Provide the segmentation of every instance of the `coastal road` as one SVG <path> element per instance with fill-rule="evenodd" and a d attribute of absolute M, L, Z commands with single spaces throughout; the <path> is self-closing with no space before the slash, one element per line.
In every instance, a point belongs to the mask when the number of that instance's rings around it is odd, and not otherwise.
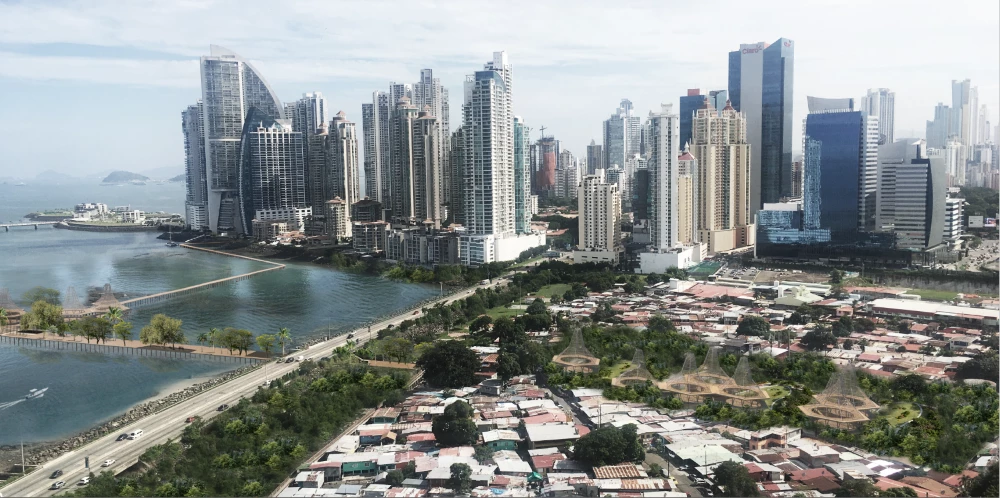
<path fill-rule="evenodd" d="M 169 439 L 178 440 L 189 417 L 200 416 L 206 420 L 221 413 L 216 410 L 222 404 L 235 405 L 242 397 L 250 397 L 267 380 L 272 380 L 299 368 L 297 363 L 276 363 L 272 361 L 265 368 L 261 368 L 205 391 L 162 411 L 144 418 L 119 430 L 47 462 L 28 475 L 0 489 L 0 496 L 49 496 L 77 488 L 77 483 L 91 471 L 97 474 L 104 470 L 119 472 L 134 464 L 143 453 L 152 446 L 165 443 Z M 347 343 L 347 333 L 294 353 L 308 359 L 316 360 L 331 355 L 334 349 Z M 428 303 L 423 307 L 429 307 L 441 302 L 449 303 L 469 296 L 479 288 L 485 288 L 507 283 L 506 279 L 498 279 L 490 284 L 473 287 L 439 300 Z M 372 332 L 414 317 L 414 311 L 410 310 L 372 325 Z M 137 440 L 115 441 L 119 434 L 127 433 L 141 428 L 145 433 Z M 353 331 L 357 342 L 362 345 L 370 338 L 366 328 Z M 58 480 L 66 481 L 66 486 L 61 490 L 49 490 L 50 485 Z M 116 463 L 107 469 L 99 467 L 106 459 L 115 459 Z M 54 470 L 61 470 L 65 473 L 57 479 L 48 479 Z M 84 468 L 84 457 L 90 457 L 90 471 Z"/>

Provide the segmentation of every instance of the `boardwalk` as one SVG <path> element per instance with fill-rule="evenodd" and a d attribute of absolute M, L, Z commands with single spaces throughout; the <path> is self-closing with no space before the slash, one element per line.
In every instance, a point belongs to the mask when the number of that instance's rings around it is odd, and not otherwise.
<path fill-rule="evenodd" d="M 37 222 L 10 223 L 0 224 L 0 227 L 4 228 L 5 231 L 9 231 L 10 228 L 19 227 L 33 227 L 37 230 L 40 225 L 54 225 L 61 222 L 57 221 L 41 221 Z"/>
<path fill-rule="evenodd" d="M 245 363 L 253 363 L 267 359 L 262 352 L 251 351 L 246 355 L 231 353 L 228 349 L 208 346 L 180 344 L 173 348 L 166 346 L 151 346 L 135 340 L 122 341 L 118 339 L 111 339 L 104 343 L 88 342 L 74 336 L 61 337 L 55 334 L 39 333 L 7 332 L 0 335 L 0 343 L 23 347 L 30 347 L 54 350 L 109 353 L 162 358 L 195 359 L 212 359 L 230 362 Z"/>
<path fill-rule="evenodd" d="M 239 275 L 228 277 L 170 291 L 135 298 L 123 301 L 119 304 L 129 308 L 156 303 L 183 294 L 195 291 L 214 287 L 228 283 L 245 280 L 257 275 L 271 271 L 284 269 L 285 265 L 251 257 L 200 247 L 185 243 L 180 245 L 181 247 L 232 257 L 240 258 L 269 265 L 272 265 L 268 268 Z"/>

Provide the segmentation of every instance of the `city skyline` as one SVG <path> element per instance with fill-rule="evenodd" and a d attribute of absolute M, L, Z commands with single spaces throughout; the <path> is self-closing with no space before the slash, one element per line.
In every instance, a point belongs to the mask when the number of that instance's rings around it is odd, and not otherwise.
<path fill-rule="evenodd" d="M 943 29 L 917 8 L 904 9 L 878 5 L 866 10 L 866 16 L 889 16 L 914 28 L 901 33 L 851 37 L 850 19 L 858 30 L 864 27 L 851 7 L 823 13 L 825 24 L 803 22 L 819 10 L 788 3 L 777 20 L 729 2 L 718 5 L 716 12 L 738 11 L 742 22 L 723 37 L 696 34 L 688 27 L 703 19 L 699 9 L 644 3 L 615 10 L 616 17 L 631 19 L 630 37 L 565 41 L 558 29 L 593 25 L 605 19 L 609 9 L 599 4 L 535 6 L 560 19 L 550 30 L 509 35 L 521 23 L 516 6 L 483 6 L 497 20 L 487 28 L 459 22 L 475 14 L 459 4 L 414 13 L 406 20 L 377 20 L 361 6 L 290 5 L 230 24 L 217 22 L 220 16 L 232 14 L 223 4 L 168 4 L 156 6 L 156 17 L 137 6 L 114 7 L 70 2 L 57 5 L 20 3 L 0 5 L 0 92 L 21 96 L 3 109 L 5 161 L 0 162 L 0 176 L 29 178 L 48 169 L 80 177 L 118 169 L 140 172 L 166 167 L 182 173 L 184 160 L 183 136 L 176 123 L 177 113 L 198 100 L 198 58 L 209 44 L 221 44 L 245 57 L 267 78 L 282 102 L 292 102 L 309 92 L 322 92 L 328 101 L 327 116 L 342 110 L 360 124 L 361 105 L 389 81 L 410 81 L 423 68 L 432 68 L 450 94 L 450 122 L 460 123 L 462 83 L 469 67 L 478 67 L 492 50 L 506 50 L 518 75 L 518 98 L 512 111 L 530 123 L 534 140 L 542 125 L 577 157 L 584 157 L 591 138 L 601 142 L 601 124 L 625 97 L 634 103 L 634 114 L 644 118 L 662 103 L 676 104 L 689 88 L 726 89 L 728 53 L 741 44 L 787 38 L 796 42 L 792 142 L 796 156 L 801 153 L 801 120 L 806 116 L 806 95 L 863 97 L 869 88 L 888 88 L 895 93 L 895 136 L 921 137 L 937 103 L 951 104 L 951 81 L 970 79 L 990 113 L 991 130 L 996 126 L 1000 86 L 997 81 L 996 17 L 1000 10 L 996 5 L 974 4 L 982 14 L 949 34 L 949 46 L 966 45 L 976 49 L 946 52 L 934 39 L 921 35 L 921 27 Z M 115 136 L 79 133 L 51 147 L 37 132 L 43 116 L 59 119 L 64 127 L 112 127 L 124 122 Z M 875 60 L 854 57 L 876 45 L 894 57 Z M 674 27 L 663 30 L 655 13 L 670 8 Z M 367 32 L 380 22 L 386 23 L 385 37 L 373 37 Z M 256 38 L 265 20 L 276 27 L 266 38 Z M 43 27 L 29 20 L 43 17 L 51 21 Z M 330 42 L 342 47 L 331 56 Z M 837 78 L 829 78 L 830 67 L 837 68 Z M 175 26 L 168 33 L 158 26 Z"/>

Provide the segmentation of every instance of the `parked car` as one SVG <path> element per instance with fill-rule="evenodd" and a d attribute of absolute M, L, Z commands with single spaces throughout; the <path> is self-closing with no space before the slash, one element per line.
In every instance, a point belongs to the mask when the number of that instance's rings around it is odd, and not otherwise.
<path fill-rule="evenodd" d="M 65 481 L 57 481 L 51 485 L 50 489 L 55 490 L 57 490 L 61 488 L 65 485 Z"/>
<path fill-rule="evenodd" d="M 50 475 L 50 479 L 55 479 L 63 475 L 63 471 L 61 470 L 56 470 Z"/>
<path fill-rule="evenodd" d="M 103 467 L 109 467 L 113 465 L 117 461 L 114 459 L 107 459 L 100 465 Z"/>

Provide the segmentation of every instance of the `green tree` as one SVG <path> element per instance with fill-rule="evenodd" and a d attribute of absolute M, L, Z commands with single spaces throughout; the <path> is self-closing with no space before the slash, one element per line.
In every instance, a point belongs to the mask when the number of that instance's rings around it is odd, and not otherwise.
<path fill-rule="evenodd" d="M 1000 375 L 1000 361 L 998 361 L 998 353 L 995 351 L 986 351 L 978 354 L 972 359 L 959 365 L 956 371 L 956 379 L 962 380 L 969 379 L 983 379 L 995 381 Z"/>
<path fill-rule="evenodd" d="M 251 481 L 244 485 L 240 493 L 241 496 L 258 496 L 262 495 L 266 493 L 266 491 L 261 484 L 257 481 Z"/>
<path fill-rule="evenodd" d="M 131 339 L 133 335 L 133 324 L 130 322 L 123 321 L 115 324 L 114 325 L 112 330 L 115 337 L 123 340 L 123 346 L 127 345 L 126 341 Z"/>
<path fill-rule="evenodd" d="M 543 300 L 537 297 L 528 307 L 526 311 L 529 314 L 538 314 L 547 313 L 547 309 L 545 304 Z"/>
<path fill-rule="evenodd" d="M 395 469 L 388 472 L 386 476 L 386 484 L 395 487 L 400 487 L 405 479 L 402 471 Z"/>
<path fill-rule="evenodd" d="M 450 466 L 451 475 L 449 481 L 449 487 L 454 490 L 457 494 L 462 495 L 468 494 L 471 489 L 471 469 L 467 464 L 461 463 L 455 463 Z"/>
<path fill-rule="evenodd" d="M 715 470 L 715 481 L 717 485 L 721 490 L 720 496 L 731 497 L 754 497 L 759 495 L 756 483 L 749 473 L 746 467 L 739 463 L 728 461 L 720 464 Z"/>
<path fill-rule="evenodd" d="M 171 318 L 163 314 L 155 314 L 152 318 L 149 325 L 145 326 L 140 331 L 140 341 L 145 344 L 161 345 L 169 343 L 174 346 L 178 343 L 184 344 L 185 340 L 184 336 L 181 330 L 182 320 Z"/>
<path fill-rule="evenodd" d="M 745 315 L 738 325 L 736 332 L 737 335 L 748 336 L 767 336 L 770 332 L 770 323 L 765 319 L 757 315 Z"/>
<path fill-rule="evenodd" d="M 412 358 L 414 350 L 414 346 L 412 342 L 402 337 L 395 337 L 382 342 L 382 350 L 385 355 L 396 360 L 398 362 L 402 363 L 410 361 Z"/>
<path fill-rule="evenodd" d="M 998 464 L 995 460 L 992 465 L 989 466 L 985 472 L 974 478 L 966 479 L 962 483 L 960 496 L 977 497 L 985 497 L 1000 496 L 998 493 L 998 483 L 1000 483 L 1000 475 L 998 475 Z"/>
<path fill-rule="evenodd" d="M 291 342 L 291 333 L 289 329 L 284 327 L 279 329 L 278 333 L 276 334 L 276 338 L 281 348 L 281 355 L 284 356 L 285 354 L 285 345 Z"/>
<path fill-rule="evenodd" d="M 67 325 L 63 317 L 62 311 L 62 307 L 44 300 L 37 300 L 32 304 L 31 309 L 22 316 L 21 321 L 21 328 L 24 330 L 47 330 L 53 327 L 60 332 L 67 330 Z"/>
<path fill-rule="evenodd" d="M 263 351 L 269 358 L 272 350 L 275 344 L 276 339 L 274 335 L 266 334 L 262 334 L 256 337 L 256 342 L 261 351 Z"/>
<path fill-rule="evenodd" d="M 103 317 L 107 320 L 113 325 L 124 321 L 124 313 L 121 308 L 111 306 L 108 310 Z"/>
<path fill-rule="evenodd" d="M 111 323 L 106 319 L 102 317 L 98 317 L 88 316 L 72 322 L 71 329 L 74 334 L 85 338 L 88 343 L 92 339 L 99 343 L 103 339 L 106 343 L 106 339 L 113 334 L 113 329 Z"/>
<path fill-rule="evenodd" d="M 837 269 L 833 269 L 830 273 L 830 283 L 835 285 L 843 283 L 844 271 Z"/>
<path fill-rule="evenodd" d="M 444 413 L 436 417 L 432 422 L 432 431 L 438 444 L 445 447 L 472 445 L 478 440 L 478 431 L 475 423 L 472 418 L 474 411 L 470 405 L 463 401 L 457 401 L 447 406 Z"/>
<path fill-rule="evenodd" d="M 879 496 L 879 489 L 866 479 L 850 479 L 842 482 L 840 489 L 834 490 L 835 497 L 874 497 Z"/>
<path fill-rule="evenodd" d="M 436 343 L 420 357 L 416 364 L 424 371 L 424 377 L 428 383 L 434 386 L 444 388 L 458 388 L 472 385 L 476 383 L 475 373 L 480 365 L 479 359 L 473 351 L 458 341 L 442 341 Z"/>
<path fill-rule="evenodd" d="M 489 328 L 492 323 L 492 318 L 487 315 L 481 315 L 472 321 L 469 325 L 469 331 L 472 333 L 476 333 L 484 331 Z"/>
<path fill-rule="evenodd" d="M 221 331 L 216 328 L 210 328 L 208 335 L 209 340 L 212 344 L 213 348 L 216 347 L 218 342 L 221 338 Z"/>
<path fill-rule="evenodd" d="M 633 424 L 628 424 L 619 428 L 611 426 L 598 428 L 579 439 L 573 449 L 574 459 L 584 462 L 592 466 L 615 465 L 625 462 L 640 462 L 644 457 L 644 451 L 637 435 L 637 427 Z"/>
<path fill-rule="evenodd" d="M 7 310 L 3 308 L 0 308 L 0 328 L 4 328 L 8 325 L 9 321 Z"/>
<path fill-rule="evenodd" d="M 800 340 L 801 345 L 810 351 L 825 351 L 830 346 L 835 346 L 838 340 L 828 328 L 818 326 L 805 334 Z"/>
<path fill-rule="evenodd" d="M 196 342 L 201 346 L 202 346 L 206 344 L 210 341 L 208 333 L 203 332 L 198 334 L 196 338 Z"/>
<path fill-rule="evenodd" d="M 25 292 L 22 296 L 22 302 L 27 303 L 35 303 L 38 301 L 43 301 L 49 304 L 57 306 L 61 306 L 60 293 L 58 290 L 39 286 L 36 286 Z"/>

